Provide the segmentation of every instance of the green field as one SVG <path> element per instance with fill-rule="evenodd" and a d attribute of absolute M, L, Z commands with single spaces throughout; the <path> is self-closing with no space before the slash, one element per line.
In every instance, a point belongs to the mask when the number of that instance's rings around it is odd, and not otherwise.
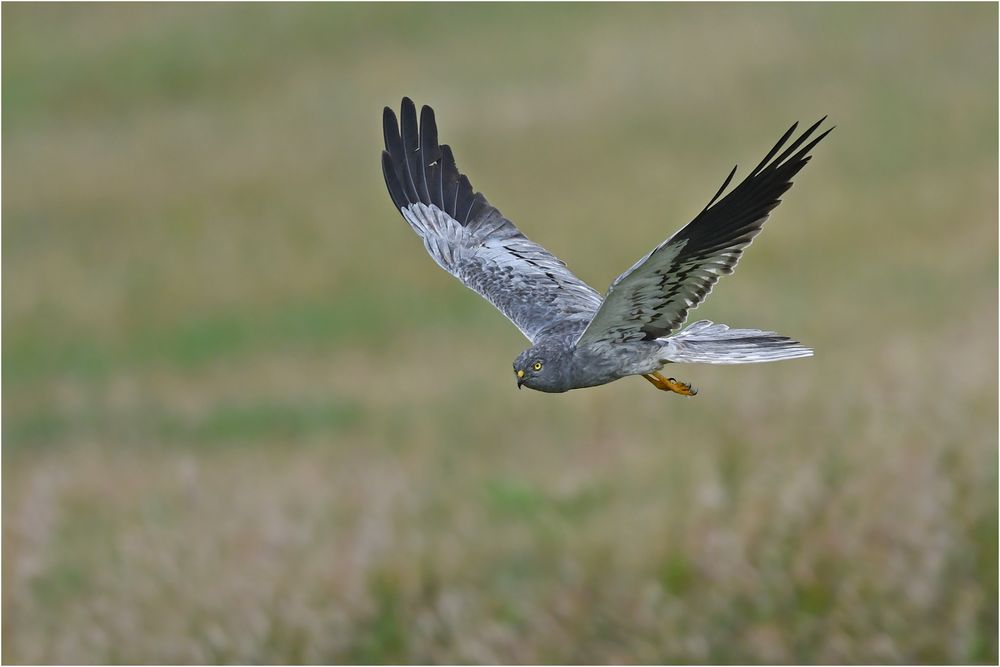
<path fill-rule="evenodd" d="M 996 4 L 694 5 L 4 5 L 2 98 L 3 662 L 626 662 L 997 662 L 998 12 Z M 407 95 L 435 107 L 443 141 L 453 145 L 460 166 L 500 210 L 602 292 L 612 278 L 701 210 L 736 161 L 745 174 L 791 123 L 828 115 L 836 126 L 738 269 L 694 315 L 731 324 L 775 329 L 816 347 L 814 359 L 756 366 L 671 368 L 701 390 L 694 400 L 661 393 L 637 378 L 559 396 L 516 390 L 510 363 L 527 344 L 502 316 L 435 266 L 389 201 L 380 173 L 381 109 Z"/>

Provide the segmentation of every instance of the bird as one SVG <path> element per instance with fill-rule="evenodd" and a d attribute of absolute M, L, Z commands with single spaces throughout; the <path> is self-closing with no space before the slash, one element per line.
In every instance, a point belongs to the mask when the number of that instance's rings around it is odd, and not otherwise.
<path fill-rule="evenodd" d="M 730 274 L 800 170 L 811 160 L 810 152 L 834 127 L 812 137 L 826 119 L 826 115 L 789 143 L 799 124 L 793 124 L 744 180 L 723 196 L 736 173 L 736 166 L 699 214 L 616 278 L 603 296 L 568 270 L 566 264 L 527 237 L 495 208 L 458 168 L 451 147 L 439 143 L 435 111 L 423 105 L 418 119 L 415 102 L 404 96 L 398 117 L 387 105 L 383 112 L 384 148 L 381 159 L 385 183 L 395 207 L 421 240 L 434 262 L 491 303 L 513 323 L 532 344 L 512 362 L 517 385 L 550 394 L 601 385 L 629 376 L 642 376 L 658 389 L 689 397 L 699 393 L 690 384 L 660 373 L 670 363 L 744 364 L 810 357 L 814 351 L 795 340 L 771 331 L 732 328 L 703 319 L 681 328 L 691 311 L 705 299 L 721 276 Z"/>

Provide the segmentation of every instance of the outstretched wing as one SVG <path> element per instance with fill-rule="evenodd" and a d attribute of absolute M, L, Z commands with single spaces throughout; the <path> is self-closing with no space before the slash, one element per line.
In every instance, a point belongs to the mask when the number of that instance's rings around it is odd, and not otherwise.
<path fill-rule="evenodd" d="M 459 172 L 449 145 L 439 145 L 434 113 L 429 106 L 422 107 L 418 131 L 416 109 L 410 98 L 403 98 L 401 109 L 401 126 L 392 110 L 386 106 L 383 115 L 385 149 L 382 154 L 382 167 L 389 194 L 404 218 L 422 239 L 429 254 L 442 267 L 489 301 L 514 323 L 528 339 L 534 341 L 540 332 L 557 322 L 568 319 L 589 320 L 602 302 L 599 294 L 567 270 L 564 263 L 527 238 L 479 193 L 475 192 L 467 177 Z"/>
<path fill-rule="evenodd" d="M 825 119 L 824 117 L 801 135 L 776 157 L 798 126 L 793 125 L 745 180 L 719 201 L 736 172 L 734 168 L 712 200 L 696 218 L 640 260 L 613 282 L 599 310 L 576 343 L 583 344 L 655 339 L 669 334 L 684 322 L 689 311 L 703 301 L 721 275 L 732 273 L 743 251 L 760 231 L 769 214 L 780 202 L 780 196 L 792 186 L 791 180 L 810 159 L 809 152 L 832 128 L 801 147 Z"/>

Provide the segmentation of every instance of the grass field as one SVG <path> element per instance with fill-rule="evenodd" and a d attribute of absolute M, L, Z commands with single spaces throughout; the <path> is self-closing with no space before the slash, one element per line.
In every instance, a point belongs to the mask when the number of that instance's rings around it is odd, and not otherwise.
<path fill-rule="evenodd" d="M 997 662 L 997 404 L 997 5 L 857 5 L 5 5 L 3 13 L 3 662 Z M 790 124 L 829 115 L 836 126 L 740 266 L 695 316 L 785 332 L 817 348 L 811 360 L 745 367 L 683 367 L 673 373 L 702 390 L 695 400 L 659 393 L 639 378 L 557 396 L 516 390 L 510 364 L 526 342 L 493 308 L 438 269 L 391 206 L 380 173 L 381 109 L 407 95 L 435 106 L 442 135 L 473 182 L 509 217 L 598 289 L 700 210 L 736 161 L 746 173 Z"/>

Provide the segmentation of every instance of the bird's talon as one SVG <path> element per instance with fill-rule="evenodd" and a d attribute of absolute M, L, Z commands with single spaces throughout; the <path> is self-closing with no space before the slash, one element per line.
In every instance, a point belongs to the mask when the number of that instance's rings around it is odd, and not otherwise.
<path fill-rule="evenodd" d="M 678 381 L 674 377 L 666 378 L 657 372 L 643 375 L 643 377 L 659 389 L 665 391 L 669 391 L 686 396 L 694 396 L 698 393 L 697 389 L 693 389 L 690 384 Z"/>

